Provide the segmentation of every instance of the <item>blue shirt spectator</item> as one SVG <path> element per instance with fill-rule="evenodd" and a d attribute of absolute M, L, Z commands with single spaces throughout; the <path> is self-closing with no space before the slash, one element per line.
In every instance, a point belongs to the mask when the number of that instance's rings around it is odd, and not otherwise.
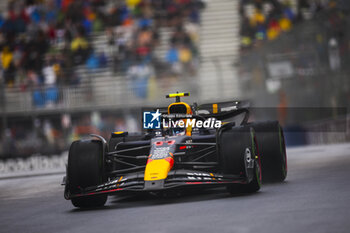
<path fill-rule="evenodd" d="M 152 24 L 152 20 L 147 18 L 141 18 L 139 21 L 139 27 L 142 28 L 146 28 L 151 26 Z"/>
<path fill-rule="evenodd" d="M 47 88 L 45 92 L 45 99 L 47 103 L 57 103 L 58 99 L 58 91 L 57 87 L 53 86 L 48 88 Z"/>
<path fill-rule="evenodd" d="M 166 61 L 171 64 L 175 63 L 179 61 L 179 55 L 178 50 L 174 47 L 173 47 L 169 49 L 166 55 Z"/>
<path fill-rule="evenodd" d="M 90 57 L 88 59 L 86 63 L 87 68 L 90 69 L 95 69 L 99 68 L 99 60 L 97 56 L 96 57 L 95 53 L 92 53 Z"/>
<path fill-rule="evenodd" d="M 41 91 L 39 90 L 34 90 L 33 93 L 33 97 L 32 95 L 34 104 L 36 107 L 43 107 L 45 104 L 45 100 Z"/>

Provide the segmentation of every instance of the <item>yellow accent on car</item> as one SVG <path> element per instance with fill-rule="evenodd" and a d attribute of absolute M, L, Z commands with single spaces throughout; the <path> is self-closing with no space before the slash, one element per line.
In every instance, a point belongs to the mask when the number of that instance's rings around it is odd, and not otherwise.
<path fill-rule="evenodd" d="M 173 93 L 166 95 L 166 98 L 170 98 L 181 97 L 189 96 L 191 94 L 189 93 Z"/>
<path fill-rule="evenodd" d="M 215 180 L 214 174 L 212 173 L 210 173 L 210 176 L 214 178 L 211 179 Z"/>
<path fill-rule="evenodd" d="M 123 131 L 115 131 L 117 132 L 113 132 L 113 134 L 123 134 L 125 132 Z"/>
<path fill-rule="evenodd" d="M 120 183 L 118 183 L 122 180 L 123 176 L 122 176 L 118 179 L 116 187 L 119 187 Z"/>
<path fill-rule="evenodd" d="M 157 160 L 153 160 L 149 162 L 146 166 L 144 177 L 144 180 L 147 181 L 159 180 L 166 179 L 168 175 L 168 173 L 171 169 L 172 167 L 170 163 L 164 159 L 159 159 Z"/>
<path fill-rule="evenodd" d="M 218 113 L 218 104 L 214 104 L 212 105 L 213 107 L 213 112 L 214 114 Z"/>

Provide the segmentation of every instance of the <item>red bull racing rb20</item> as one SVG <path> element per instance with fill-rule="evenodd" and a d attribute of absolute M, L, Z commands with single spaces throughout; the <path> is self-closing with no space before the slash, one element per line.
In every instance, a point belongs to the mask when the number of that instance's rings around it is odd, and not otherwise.
<path fill-rule="evenodd" d="M 64 197 L 72 202 L 73 206 L 82 208 L 103 206 L 106 202 L 108 195 L 124 192 L 140 192 L 157 193 L 194 187 L 205 188 L 225 186 L 230 193 L 251 193 L 259 190 L 263 181 L 283 182 L 287 174 L 287 161 L 283 131 L 281 127 L 277 121 L 260 122 L 249 122 L 249 109 L 238 101 L 232 101 L 199 105 L 183 102 L 179 99 L 189 95 L 189 93 L 177 93 L 167 95 L 168 98 L 175 98 L 175 102 L 170 104 L 167 108 L 158 108 L 153 118 L 163 115 L 173 116 L 173 120 L 160 122 L 161 126 L 149 129 L 145 133 L 133 134 L 126 132 L 112 132 L 109 141 L 98 135 L 93 135 L 88 139 L 73 142 L 69 150 L 67 171 L 64 181 L 65 188 Z M 198 127 L 194 120 L 203 122 L 209 120 L 222 123 L 215 127 L 208 122 L 209 127 Z M 241 115 L 242 120 L 238 123 L 232 119 Z M 182 121 L 181 128 L 176 122 Z"/>

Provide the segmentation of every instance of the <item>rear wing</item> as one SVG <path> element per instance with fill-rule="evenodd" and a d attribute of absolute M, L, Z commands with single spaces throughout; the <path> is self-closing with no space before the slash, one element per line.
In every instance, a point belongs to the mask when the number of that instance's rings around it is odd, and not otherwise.
<path fill-rule="evenodd" d="M 215 118 L 219 120 L 224 120 L 241 114 L 245 114 L 244 118 L 242 122 L 242 123 L 246 123 L 248 121 L 249 115 L 249 102 L 245 101 L 226 101 L 228 102 L 223 102 L 211 103 L 199 105 L 196 108 L 196 110 L 197 114 L 205 118 Z"/>

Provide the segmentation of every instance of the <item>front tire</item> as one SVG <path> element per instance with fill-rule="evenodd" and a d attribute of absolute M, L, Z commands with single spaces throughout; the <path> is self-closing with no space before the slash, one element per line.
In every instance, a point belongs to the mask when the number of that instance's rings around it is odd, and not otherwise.
<path fill-rule="evenodd" d="M 232 194 L 241 193 L 249 193 L 256 192 L 260 189 L 261 185 L 260 159 L 259 157 L 254 130 L 249 126 L 239 126 L 231 129 L 227 129 L 221 133 L 220 137 L 219 146 L 220 157 L 222 169 L 224 174 L 228 174 L 239 175 L 247 179 L 247 184 L 231 184 L 227 186 L 227 190 Z M 249 163 L 248 160 L 248 154 L 249 156 Z"/>
<path fill-rule="evenodd" d="M 246 184 L 231 184 L 227 186 L 227 190 L 231 195 L 242 193 L 253 193 L 259 191 L 261 187 L 261 184 L 260 167 L 258 163 L 259 162 L 256 162 L 254 170 L 255 173 L 253 179 L 250 183 Z"/>
<path fill-rule="evenodd" d="M 81 189 L 91 186 L 100 185 L 104 180 L 104 150 L 103 145 L 101 141 L 93 140 L 82 140 L 73 142 L 71 146 L 69 151 L 67 173 L 67 180 L 68 190 L 70 194 L 79 193 Z M 107 199 L 107 195 L 99 195 L 89 197 L 91 196 L 78 197 L 72 198 L 72 204 L 76 207 L 85 208 L 98 207 L 102 206 L 106 203 Z"/>

